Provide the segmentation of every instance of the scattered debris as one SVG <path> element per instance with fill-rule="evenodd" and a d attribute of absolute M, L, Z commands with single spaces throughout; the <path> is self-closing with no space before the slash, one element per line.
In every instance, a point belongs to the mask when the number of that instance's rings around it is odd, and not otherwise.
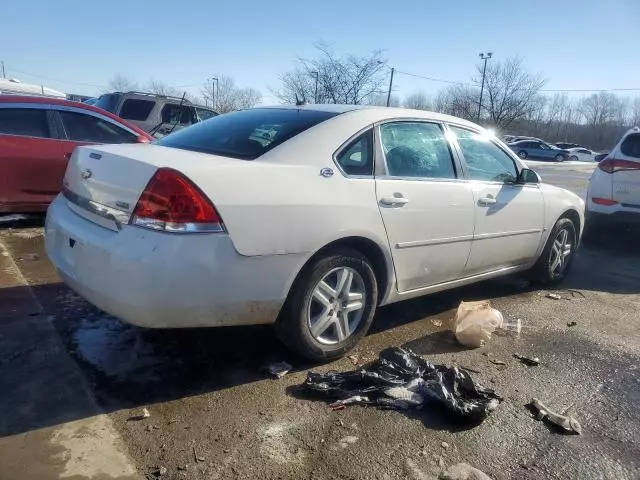
<path fill-rule="evenodd" d="M 431 322 L 435 327 L 441 327 L 443 323 L 441 320 L 436 319 L 432 319 Z"/>
<path fill-rule="evenodd" d="M 143 407 L 141 417 L 144 419 L 149 418 L 151 415 L 148 409 Z"/>
<path fill-rule="evenodd" d="M 151 425 L 147 425 L 145 429 L 147 432 L 151 432 L 152 431 L 152 427 Z"/>
<path fill-rule="evenodd" d="M 411 480 L 434 480 L 434 477 L 422 471 L 412 459 L 408 458 L 405 461 L 404 466 L 406 477 Z"/>
<path fill-rule="evenodd" d="M 347 448 L 350 444 L 354 444 L 358 441 L 358 437 L 356 436 L 346 436 L 339 440 L 338 444 L 342 449 Z"/>
<path fill-rule="evenodd" d="M 577 322 L 576 321 L 572 321 L 567 323 L 567 327 L 572 327 L 577 325 Z"/>
<path fill-rule="evenodd" d="M 40 259 L 40 256 L 36 253 L 28 253 L 30 254 L 25 254 L 22 258 L 23 260 L 32 261 L 36 261 Z"/>
<path fill-rule="evenodd" d="M 438 466 L 442 469 L 444 469 L 445 465 L 446 465 L 443 457 L 441 455 L 438 459 Z"/>
<path fill-rule="evenodd" d="M 489 359 L 490 362 L 495 365 L 502 366 L 506 366 L 506 362 L 499 360 Z"/>
<path fill-rule="evenodd" d="M 520 336 L 522 328 L 522 320 L 519 318 L 515 319 L 504 319 L 502 323 L 499 328 L 504 331 L 508 332 L 515 335 L 516 337 Z"/>
<path fill-rule="evenodd" d="M 230 453 L 230 450 L 228 449 L 223 449 L 223 453 Z"/>
<path fill-rule="evenodd" d="M 550 422 L 558 426 L 568 433 L 582 434 L 582 430 L 581 426 L 577 420 L 571 416 L 561 415 L 554 412 L 548 408 L 537 399 L 533 398 L 530 403 L 529 406 L 537 410 L 536 420 L 542 420 L 546 419 Z"/>
<path fill-rule="evenodd" d="M 528 366 L 537 366 L 541 363 L 538 357 L 528 357 L 521 355 L 517 353 L 514 353 L 513 356 L 518 359 L 524 364 Z"/>
<path fill-rule="evenodd" d="M 194 447 L 196 446 L 192 447 L 193 451 L 194 459 L 196 463 L 199 462 L 204 462 L 205 460 L 205 458 L 201 456 L 197 455 L 196 448 Z"/>
<path fill-rule="evenodd" d="M 494 330 L 502 325 L 504 321 L 502 314 L 497 310 L 492 308 L 489 301 L 478 301 L 474 302 L 461 302 L 457 310 L 453 323 L 453 333 L 460 344 L 470 347 L 479 347 L 489 340 Z"/>
<path fill-rule="evenodd" d="M 282 362 L 277 362 L 271 363 L 262 367 L 260 371 L 265 371 L 276 378 L 280 379 L 284 376 L 290 371 L 294 368 L 288 363 L 284 361 L 280 361 Z"/>
<path fill-rule="evenodd" d="M 185 466 L 179 466 L 176 468 L 180 471 L 186 471 L 188 469 L 188 465 L 183 465 Z"/>
<path fill-rule="evenodd" d="M 162 476 L 166 474 L 167 472 L 167 468 L 163 466 L 160 466 L 156 474 L 158 476 Z"/>
<path fill-rule="evenodd" d="M 470 367 L 464 366 L 460 366 L 460 368 L 461 368 L 468 371 L 479 374 L 481 373 L 481 371 Z"/>
<path fill-rule="evenodd" d="M 459 463 L 448 468 L 446 471 L 442 472 L 438 478 L 441 480 L 492 480 L 488 475 L 476 468 L 466 463 Z"/>
<path fill-rule="evenodd" d="M 559 294 L 551 293 L 547 293 L 546 298 L 557 300 L 561 300 L 562 298 Z"/>
<path fill-rule="evenodd" d="M 441 442 L 441 444 L 442 448 L 447 449 L 449 448 L 449 444 L 446 442 L 445 441 Z"/>
<path fill-rule="evenodd" d="M 357 365 L 359 361 L 359 359 L 358 355 L 354 355 L 349 355 L 348 358 L 351 362 L 353 365 Z"/>
<path fill-rule="evenodd" d="M 330 405 L 332 409 L 343 408 L 347 405 L 354 404 L 376 405 L 382 408 L 395 408 L 399 409 L 420 408 L 427 402 L 435 402 L 439 403 L 458 416 L 470 420 L 481 420 L 499 405 L 503 399 L 493 391 L 475 382 L 463 368 L 434 365 L 406 348 L 392 347 L 382 351 L 377 360 L 362 368 L 347 372 L 330 371 L 326 373 L 309 372 L 302 387 L 308 391 L 336 400 Z"/>

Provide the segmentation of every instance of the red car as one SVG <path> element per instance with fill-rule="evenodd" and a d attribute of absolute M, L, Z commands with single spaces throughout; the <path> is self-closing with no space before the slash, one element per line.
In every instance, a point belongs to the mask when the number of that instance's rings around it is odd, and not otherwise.
<path fill-rule="evenodd" d="M 52 98 L 10 95 L 0 95 L 0 213 L 13 212 L 43 212 L 60 191 L 67 164 L 73 150 L 79 145 L 113 143 L 149 143 L 153 138 L 141 129 L 104 110 L 85 104 Z"/>

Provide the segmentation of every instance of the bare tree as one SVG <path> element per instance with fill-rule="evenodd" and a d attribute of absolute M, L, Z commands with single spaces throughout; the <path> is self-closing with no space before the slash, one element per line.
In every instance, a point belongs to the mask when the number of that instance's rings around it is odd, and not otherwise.
<path fill-rule="evenodd" d="M 387 106 L 387 93 L 381 93 L 374 95 L 370 96 L 366 103 L 368 105 L 383 106 Z M 389 101 L 389 107 L 400 107 L 401 105 L 400 99 L 396 94 L 391 94 Z"/>
<path fill-rule="evenodd" d="M 253 88 L 240 88 L 236 87 L 235 82 L 231 77 L 223 76 L 218 76 L 218 80 L 217 84 L 210 82 L 203 87 L 202 94 L 207 105 L 211 105 L 219 113 L 226 113 L 231 111 L 253 107 L 261 101 L 262 95 L 259 91 Z"/>
<path fill-rule="evenodd" d="M 541 76 L 532 74 L 525 71 L 522 66 L 522 61 L 517 56 L 501 62 L 490 62 L 486 69 L 485 84 L 485 96 L 483 100 L 482 108 L 491 123 L 500 129 L 508 128 L 514 121 L 527 117 L 536 107 L 536 102 L 539 98 L 539 94 L 545 82 Z M 482 71 L 482 66 L 478 64 L 478 76 L 473 81 L 480 86 Z"/>
<path fill-rule="evenodd" d="M 476 91 L 470 87 L 459 85 L 452 85 L 439 92 L 434 101 L 434 110 L 438 112 L 460 117 L 471 120 L 475 120 L 477 114 L 478 96 Z"/>
<path fill-rule="evenodd" d="M 630 120 L 629 122 L 630 126 L 636 126 L 640 127 L 640 97 L 635 97 L 630 107 Z"/>
<path fill-rule="evenodd" d="M 421 91 L 417 91 L 404 98 L 403 105 L 405 108 L 409 108 L 421 110 L 433 110 L 433 105 L 431 101 L 425 93 Z"/>
<path fill-rule="evenodd" d="M 596 126 L 605 124 L 614 120 L 616 113 L 620 108 L 620 101 L 617 96 L 611 93 L 602 92 L 591 95 L 583 99 L 580 106 L 581 112 L 587 125 Z"/>
<path fill-rule="evenodd" d="M 182 96 L 183 92 L 181 92 L 177 89 L 168 85 L 161 81 L 151 79 L 149 83 L 146 88 L 147 91 L 160 95 L 171 96 Z"/>
<path fill-rule="evenodd" d="M 108 91 L 115 91 L 124 92 L 138 89 L 137 83 L 130 77 L 120 73 L 113 76 L 109 81 L 108 86 Z"/>
<path fill-rule="evenodd" d="M 275 96 L 285 103 L 294 103 L 296 99 L 310 102 L 327 103 L 361 104 L 370 102 L 371 98 L 382 93 L 388 77 L 388 69 L 380 51 L 376 50 L 367 55 L 362 56 L 352 55 L 338 56 L 326 44 L 320 43 L 315 46 L 318 51 L 318 57 L 311 59 L 298 59 L 296 67 L 292 71 L 286 72 L 280 77 L 281 85 L 279 89 L 272 90 Z M 317 83 L 317 99 L 316 96 L 316 81 Z"/>

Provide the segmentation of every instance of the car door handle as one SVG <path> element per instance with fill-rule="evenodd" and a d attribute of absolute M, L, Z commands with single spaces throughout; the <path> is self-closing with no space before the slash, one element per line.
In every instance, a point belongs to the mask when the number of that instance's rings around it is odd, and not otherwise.
<path fill-rule="evenodd" d="M 409 199 L 406 198 L 401 196 L 395 196 L 391 197 L 383 197 L 380 199 L 380 203 L 385 206 L 403 206 L 409 203 Z"/>
<path fill-rule="evenodd" d="M 480 198 L 477 203 L 481 206 L 485 206 L 492 205 L 497 203 L 497 199 L 491 196 L 487 196 L 487 197 Z"/>

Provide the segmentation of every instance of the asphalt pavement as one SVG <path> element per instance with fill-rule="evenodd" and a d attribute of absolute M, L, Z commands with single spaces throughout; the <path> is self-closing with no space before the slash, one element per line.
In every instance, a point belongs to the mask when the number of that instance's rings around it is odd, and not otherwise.
<path fill-rule="evenodd" d="M 32 414 L 15 419 L 9 404 L 0 402 L 0 441 L 102 415 L 115 434 L 105 436 L 123 465 L 130 461 L 140 478 L 201 479 L 251 478 L 272 479 L 433 479 L 449 466 L 465 461 L 495 479 L 640 479 L 640 340 L 637 311 L 640 306 L 640 232 L 608 229 L 585 242 L 564 285 L 550 293 L 514 276 L 387 306 L 377 313 L 372 331 L 349 357 L 324 365 L 314 365 L 297 357 L 280 345 L 269 326 L 208 329 L 148 330 L 130 326 L 93 308 L 61 283 L 43 251 L 41 219 L 16 220 L 0 231 L 0 240 L 25 282 L 0 289 L 0 336 L 12 335 L 7 326 L 18 321 L 49 322 L 60 353 L 68 356 L 81 374 L 73 379 L 91 394 L 97 410 L 71 402 L 55 402 L 54 416 L 46 397 L 36 404 L 33 397 L 55 395 L 32 381 L 29 388 L 19 388 L 20 365 L 15 359 L 29 356 L 28 348 L 16 343 L 0 351 L 0 380 L 11 368 L 14 390 L 10 405 L 28 405 Z M 298 388 L 308 371 L 351 370 L 376 358 L 388 346 L 407 346 L 433 363 L 469 368 L 474 378 L 503 397 L 501 405 L 480 424 L 468 425 L 436 407 L 418 411 L 397 411 L 355 406 L 333 412 L 324 401 L 302 395 Z M 487 299 L 509 319 L 522 319 L 521 336 L 495 335 L 483 348 L 467 349 L 458 344 L 450 332 L 451 319 L 460 301 Z M 592 165 L 530 164 L 546 181 L 566 187 L 584 196 Z M 566 435 L 544 422 L 536 420 L 526 406 L 534 396 L 553 410 L 573 415 L 582 425 L 583 435 Z M 294 369 L 281 379 L 271 379 L 262 368 L 275 361 L 288 361 Z M 61 467 L 54 477 L 29 474 L 20 478 L 130 478 L 128 473 L 70 477 Z M 68 464 L 58 445 L 52 452 L 38 450 L 37 461 Z M 516 353 L 540 358 L 539 366 L 526 366 L 512 356 Z M 36 312 L 24 307 L 32 294 L 40 307 Z M 9 461 L 0 448 L 0 467 Z M 11 478 L 6 471 L 0 468 L 0 479 Z M 26 346 L 31 334 L 23 328 Z M 142 419 L 143 408 L 147 408 L 150 416 Z"/>

